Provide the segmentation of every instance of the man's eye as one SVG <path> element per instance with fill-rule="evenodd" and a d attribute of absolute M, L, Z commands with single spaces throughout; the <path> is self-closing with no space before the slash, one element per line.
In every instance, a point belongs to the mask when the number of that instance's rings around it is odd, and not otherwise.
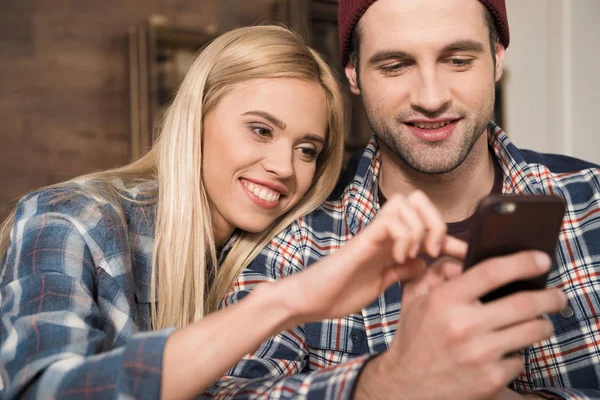
<path fill-rule="evenodd" d="M 386 73 L 390 73 L 402 71 L 404 69 L 408 66 L 407 63 L 393 63 L 395 64 L 384 65 L 379 68 Z"/>
<path fill-rule="evenodd" d="M 448 60 L 448 62 L 452 67 L 459 68 L 465 68 L 471 66 L 473 59 L 455 58 L 453 58 Z"/>

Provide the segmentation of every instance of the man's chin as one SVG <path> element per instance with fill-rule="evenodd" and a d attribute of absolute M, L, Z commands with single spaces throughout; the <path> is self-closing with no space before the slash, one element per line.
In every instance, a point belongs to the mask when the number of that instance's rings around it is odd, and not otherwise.
<path fill-rule="evenodd" d="M 419 173 L 429 175 L 440 175 L 452 172 L 464 162 L 466 156 L 461 157 L 456 154 L 450 155 L 448 151 L 439 152 L 431 151 L 433 149 L 427 149 L 425 156 L 419 157 L 414 157 L 415 151 L 411 154 L 401 154 L 405 152 L 394 152 L 403 162 L 406 165 L 413 170 Z"/>
<path fill-rule="evenodd" d="M 423 166 L 419 165 L 413 166 L 414 165 L 409 165 L 412 169 L 419 173 L 426 175 L 433 175 L 431 176 L 439 175 L 443 175 L 451 172 L 457 169 L 460 165 L 460 163 L 455 165 L 433 165 L 435 166 L 429 165 Z"/>

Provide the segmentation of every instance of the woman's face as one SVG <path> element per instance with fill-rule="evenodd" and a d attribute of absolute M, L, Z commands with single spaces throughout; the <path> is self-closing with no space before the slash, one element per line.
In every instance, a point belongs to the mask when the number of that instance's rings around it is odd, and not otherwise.
<path fill-rule="evenodd" d="M 259 232 L 265 229 L 277 218 L 292 208 L 308 190 L 312 183 L 316 168 L 317 158 L 324 148 L 328 126 L 328 117 L 325 91 L 319 83 L 287 78 L 272 79 L 255 79 L 236 85 L 204 119 L 203 146 L 203 179 L 209 197 L 216 241 L 222 245 L 236 228 L 251 232 Z"/>

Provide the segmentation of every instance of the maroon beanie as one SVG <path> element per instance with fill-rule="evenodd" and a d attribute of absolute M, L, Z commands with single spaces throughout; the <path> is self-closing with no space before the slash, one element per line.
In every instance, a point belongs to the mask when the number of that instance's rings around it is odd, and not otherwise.
<path fill-rule="evenodd" d="M 338 13 L 338 17 L 340 44 L 342 63 L 345 66 L 348 61 L 348 54 L 352 32 L 357 22 L 366 11 L 376 0 L 339 0 Z M 479 0 L 490 12 L 494 19 L 499 35 L 501 43 L 507 48 L 510 40 L 508 20 L 506 11 L 505 0 Z"/>

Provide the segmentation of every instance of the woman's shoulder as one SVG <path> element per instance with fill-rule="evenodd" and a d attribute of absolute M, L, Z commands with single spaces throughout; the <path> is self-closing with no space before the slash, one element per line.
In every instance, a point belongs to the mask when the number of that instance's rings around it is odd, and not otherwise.
<path fill-rule="evenodd" d="M 14 221 L 15 226 L 27 222 L 35 222 L 30 226 L 69 225 L 83 233 L 93 230 L 103 229 L 107 231 L 129 231 L 128 226 L 132 220 L 138 220 L 136 214 L 145 209 L 153 208 L 154 199 L 151 182 L 143 182 L 133 185 L 127 185 L 122 182 L 90 181 L 81 180 L 69 182 L 39 189 L 31 192 L 21 198 L 17 204 Z"/>

